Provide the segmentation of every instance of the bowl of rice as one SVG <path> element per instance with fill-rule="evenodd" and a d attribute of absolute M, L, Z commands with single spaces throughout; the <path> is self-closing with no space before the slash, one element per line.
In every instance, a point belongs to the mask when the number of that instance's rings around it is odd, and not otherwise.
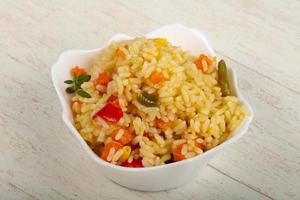
<path fill-rule="evenodd" d="M 192 181 L 195 174 L 213 158 L 216 153 L 245 134 L 253 117 L 253 112 L 250 106 L 243 97 L 237 85 L 237 79 L 235 71 L 222 60 L 219 60 L 203 35 L 199 30 L 187 28 L 178 24 L 173 24 L 161 28 L 143 36 L 134 38 L 123 34 L 117 34 L 110 39 L 107 44 L 98 49 L 88 50 L 73 50 L 62 53 L 52 68 L 52 80 L 62 106 L 62 119 L 87 153 L 99 166 L 99 171 L 109 179 L 123 186 L 137 190 L 148 191 L 156 191 L 170 189 Z"/>

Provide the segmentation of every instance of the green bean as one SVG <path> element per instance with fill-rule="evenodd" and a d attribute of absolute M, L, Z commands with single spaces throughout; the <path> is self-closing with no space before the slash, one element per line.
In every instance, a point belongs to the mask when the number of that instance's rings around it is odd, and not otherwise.
<path fill-rule="evenodd" d="M 145 91 L 144 91 L 139 95 L 138 100 L 138 102 L 147 107 L 157 107 L 159 106 L 159 102 L 158 97 L 152 94 L 150 94 Z"/>
<path fill-rule="evenodd" d="M 229 82 L 229 77 L 225 61 L 224 60 L 220 60 L 218 64 L 218 82 L 220 86 L 222 94 L 223 97 L 228 96 L 230 96 L 232 94 L 230 89 Z"/>

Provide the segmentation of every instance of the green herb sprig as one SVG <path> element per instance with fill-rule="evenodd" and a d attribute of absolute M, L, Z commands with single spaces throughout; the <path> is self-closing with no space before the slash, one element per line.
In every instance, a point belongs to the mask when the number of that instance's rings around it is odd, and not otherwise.
<path fill-rule="evenodd" d="M 73 80 L 65 80 L 64 83 L 71 85 L 72 83 L 72 86 L 67 87 L 65 91 L 70 94 L 74 93 L 74 92 L 80 96 L 86 98 L 91 98 L 91 95 L 82 89 L 81 86 L 84 82 L 88 82 L 91 78 L 91 75 L 83 74 L 79 76 L 74 75 Z"/>

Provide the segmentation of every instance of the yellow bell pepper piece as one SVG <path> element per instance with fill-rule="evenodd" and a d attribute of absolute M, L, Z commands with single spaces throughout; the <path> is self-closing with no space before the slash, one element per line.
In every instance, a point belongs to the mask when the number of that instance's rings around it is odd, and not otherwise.
<path fill-rule="evenodd" d="M 127 160 L 129 158 L 131 151 L 131 147 L 129 146 L 125 146 L 122 148 L 123 152 L 123 153 L 119 159 L 119 161 L 123 162 Z"/>

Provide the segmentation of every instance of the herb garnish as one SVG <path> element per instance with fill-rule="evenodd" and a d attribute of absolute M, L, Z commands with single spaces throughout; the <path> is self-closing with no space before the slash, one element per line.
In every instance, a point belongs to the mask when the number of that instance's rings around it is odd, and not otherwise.
<path fill-rule="evenodd" d="M 88 82 L 91 78 L 91 75 L 83 74 L 79 76 L 74 75 L 73 80 L 65 80 L 64 83 L 69 84 L 73 84 L 72 86 L 68 87 L 67 87 L 65 91 L 70 94 L 75 92 L 77 94 L 82 97 L 87 98 L 91 98 L 91 95 L 82 89 L 81 86 L 84 82 Z"/>

